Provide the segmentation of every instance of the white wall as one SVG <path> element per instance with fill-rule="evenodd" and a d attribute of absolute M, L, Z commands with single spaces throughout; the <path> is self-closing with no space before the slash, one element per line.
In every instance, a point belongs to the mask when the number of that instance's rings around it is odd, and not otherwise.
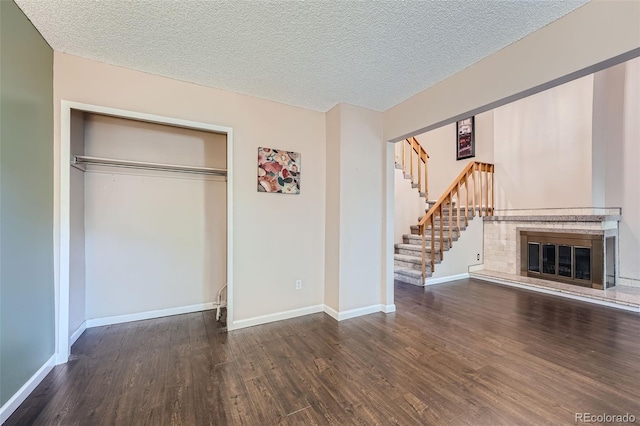
<path fill-rule="evenodd" d="M 576 207 L 592 207 L 591 178 L 591 142 L 593 83 L 593 75 L 582 78 L 500 107 L 494 110 L 494 149 L 496 209 L 510 209 Z"/>
<path fill-rule="evenodd" d="M 104 167 L 89 167 L 85 177 L 85 227 L 86 233 L 87 319 L 92 319 L 214 302 L 217 291 L 226 283 L 226 183 L 224 178 Z M 222 135 L 91 114 L 85 114 L 85 155 L 101 157 L 222 168 L 226 168 L 226 137 Z"/>
<path fill-rule="evenodd" d="M 424 215 L 427 207 L 424 197 L 420 197 L 417 188 L 412 188 L 410 179 L 405 179 L 402 170 L 396 168 L 394 178 L 394 187 L 395 185 L 394 200 L 395 211 L 394 220 L 394 243 L 403 243 L 403 234 L 409 234 L 411 225 L 417 225 L 419 216 Z"/>
<path fill-rule="evenodd" d="M 85 254 L 85 242 L 84 177 L 84 173 L 78 169 L 70 166 L 70 256 L 69 285 L 69 335 L 71 335 L 82 325 L 86 318 Z M 84 114 L 79 111 L 73 110 L 71 114 L 71 149 L 74 154 L 80 155 L 84 154 Z"/>
<path fill-rule="evenodd" d="M 483 223 L 482 218 L 477 217 L 469 221 L 469 225 L 460 235 L 459 239 L 453 243 L 453 248 L 445 252 L 443 261 L 437 265 L 431 279 L 435 279 L 457 275 L 464 274 L 469 272 L 469 266 L 475 265 L 483 263 Z M 429 284 L 429 278 L 425 281 Z M 480 257 L 478 261 L 478 254 Z"/>
<path fill-rule="evenodd" d="M 60 147 L 60 99 L 232 127 L 234 131 L 234 214 L 234 321 L 323 304 L 324 291 L 325 181 L 325 114 L 317 112 L 165 78 L 55 52 L 54 57 L 55 147 L 55 164 L 59 165 Z M 302 158 L 301 195 L 257 193 L 257 148 L 264 146 L 300 152 Z M 60 170 L 54 170 L 55 212 L 59 212 L 60 197 L 58 176 Z M 295 279 L 303 279 L 303 290 L 295 290 Z M 59 226 L 55 231 L 56 248 L 59 239 Z M 60 253 L 56 249 L 56 264 Z"/>
<path fill-rule="evenodd" d="M 594 120 L 593 124 L 594 144 L 594 153 L 599 150 L 600 156 L 594 162 L 594 167 L 598 167 L 600 171 L 598 180 L 594 179 L 594 192 L 596 188 L 606 207 L 622 207 L 622 219 L 619 225 L 619 245 L 618 274 L 619 282 L 640 286 L 640 207 L 640 190 L 638 186 L 640 179 L 640 141 L 640 123 L 640 58 L 635 59 L 595 74 L 594 79 Z"/>
<path fill-rule="evenodd" d="M 626 72 L 624 106 L 624 150 L 622 167 L 624 171 L 623 184 L 619 188 L 623 191 L 622 202 L 623 219 L 620 225 L 620 267 L 619 274 L 621 278 L 629 280 L 628 284 L 640 285 L 640 237 L 640 139 L 640 57 L 626 63 Z"/>

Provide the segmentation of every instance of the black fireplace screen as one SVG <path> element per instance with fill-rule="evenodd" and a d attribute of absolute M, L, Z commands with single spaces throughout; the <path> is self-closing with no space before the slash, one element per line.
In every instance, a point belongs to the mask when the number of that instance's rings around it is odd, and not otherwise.
<path fill-rule="evenodd" d="M 522 261 L 521 274 L 526 275 L 597 288 L 602 288 L 598 278 L 602 271 L 603 239 L 602 235 L 585 235 L 547 232 L 521 231 L 521 251 Z"/>

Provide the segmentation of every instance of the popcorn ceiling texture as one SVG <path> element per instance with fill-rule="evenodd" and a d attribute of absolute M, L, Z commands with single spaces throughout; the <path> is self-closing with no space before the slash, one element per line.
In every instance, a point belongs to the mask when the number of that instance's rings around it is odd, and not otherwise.
<path fill-rule="evenodd" d="M 299 2 L 115 0 L 96 1 L 82 0 L 15 0 L 54 50 L 150 73 L 325 112 L 339 101 L 380 111 L 385 110 L 557 19 L 584 4 L 586 0 L 510 1 L 473 1 L 431 2 L 313 1 Z"/>

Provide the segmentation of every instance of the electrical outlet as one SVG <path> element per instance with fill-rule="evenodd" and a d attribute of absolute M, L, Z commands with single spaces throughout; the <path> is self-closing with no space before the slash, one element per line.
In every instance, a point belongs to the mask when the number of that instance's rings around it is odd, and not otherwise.
<path fill-rule="evenodd" d="M 478 252 L 477 257 L 478 262 L 480 259 L 480 255 Z"/>
<path fill-rule="evenodd" d="M 302 289 L 302 280 L 296 280 L 296 289 L 298 290 Z"/>

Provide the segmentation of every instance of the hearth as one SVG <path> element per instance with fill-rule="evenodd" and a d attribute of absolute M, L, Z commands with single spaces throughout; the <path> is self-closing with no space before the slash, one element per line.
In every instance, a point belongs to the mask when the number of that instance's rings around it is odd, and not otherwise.
<path fill-rule="evenodd" d="M 520 231 L 521 257 L 521 275 L 549 280 L 598 289 L 603 289 L 614 285 L 612 278 L 616 275 L 612 269 L 616 263 L 611 258 L 615 244 L 614 237 L 606 238 L 606 248 L 612 251 L 606 255 L 609 270 L 605 278 L 605 239 L 603 233 L 595 233 L 585 234 L 581 233 L 524 231 Z"/>

